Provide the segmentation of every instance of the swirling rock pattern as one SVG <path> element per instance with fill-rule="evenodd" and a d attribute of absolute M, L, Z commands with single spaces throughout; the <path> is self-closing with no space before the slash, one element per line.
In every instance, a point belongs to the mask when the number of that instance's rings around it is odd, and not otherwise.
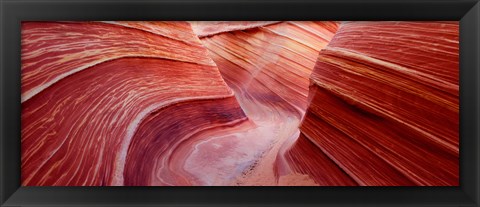
<path fill-rule="evenodd" d="M 227 83 L 235 92 L 236 97 L 247 115 L 258 126 L 275 126 L 275 128 L 267 127 L 272 131 L 263 138 L 272 142 L 270 148 L 264 151 L 260 163 L 254 163 L 255 170 L 244 175 L 233 184 L 238 185 L 275 185 L 274 172 L 275 157 L 283 143 L 298 133 L 298 126 L 307 106 L 307 101 L 309 78 L 320 50 L 325 47 L 333 36 L 338 26 L 337 22 L 282 22 L 244 30 L 234 31 L 201 38 L 204 45 L 208 48 L 210 55 L 217 65 L 223 77 Z"/>
<path fill-rule="evenodd" d="M 195 33 L 200 37 L 204 37 L 226 32 L 242 30 L 259 27 L 264 26 L 271 24 L 277 23 L 279 21 L 192 21 L 190 23 Z"/>
<path fill-rule="evenodd" d="M 238 99 L 245 105 L 255 101 L 253 108 L 258 108 L 258 104 L 266 105 L 267 108 L 274 108 L 290 112 L 300 118 L 307 105 L 307 101 L 309 78 L 319 52 L 332 38 L 337 28 L 337 23 L 333 22 L 283 22 L 281 23 L 245 30 L 225 33 L 200 39 L 210 52 L 210 56 L 214 60 L 228 85 L 235 91 Z M 267 116 L 268 114 L 258 115 L 258 111 L 254 112 L 259 116 Z M 243 106 L 249 111 L 247 106 Z"/>
<path fill-rule="evenodd" d="M 22 22 L 22 185 L 90 186 L 113 185 L 141 186 L 242 185 L 280 185 L 365 186 L 458 185 L 458 22 L 273 22 L 144 22 L 107 21 L 103 22 Z"/>
<path fill-rule="evenodd" d="M 211 59 L 204 53 L 198 39 L 191 31 L 189 24 L 184 22 L 169 22 L 165 23 L 147 22 L 120 22 L 113 24 L 93 22 L 27 22 L 22 25 L 22 103 L 44 89 L 65 77 L 100 63 L 124 57 L 159 57 L 181 61 L 212 65 Z M 173 49 L 177 53 L 171 53 Z"/>
<path fill-rule="evenodd" d="M 345 22 L 340 28 L 327 47 L 321 51 L 311 77 L 310 96 L 310 104 L 300 129 L 302 135 L 300 139 L 307 139 L 330 158 L 360 185 L 419 185 L 438 186 L 459 184 L 459 144 L 458 131 L 459 127 L 458 82 L 458 22 Z M 288 153 L 290 157 L 303 157 L 298 143 Z M 297 168 L 304 169 L 303 164 L 291 158 L 288 163 Z M 317 170 L 310 169 L 301 171 L 319 178 Z"/>
<path fill-rule="evenodd" d="M 127 153 L 133 155 L 143 155 L 134 148 L 129 148 L 131 141 L 136 142 L 136 134 L 144 132 L 136 130 L 150 120 L 151 114 L 174 110 L 179 103 L 203 100 L 226 102 L 225 110 L 218 108 L 220 115 L 210 116 L 209 110 L 195 111 L 185 109 L 183 113 L 203 117 L 203 122 L 216 126 L 247 119 L 235 101 L 219 101 L 233 98 L 233 93 L 225 83 L 204 48 L 187 23 L 171 23 L 161 24 L 155 32 L 145 30 L 139 26 L 156 26 L 152 23 L 128 23 L 129 27 L 119 26 L 124 24 L 92 23 L 23 23 L 22 50 L 22 90 L 28 94 L 29 88 L 44 88 L 35 83 L 43 83 L 56 77 L 64 77 L 22 102 L 22 185 L 124 185 L 124 168 L 132 165 L 125 164 Z M 132 159 L 144 160 L 143 166 L 133 165 L 142 169 L 150 169 L 155 166 L 151 161 L 162 150 L 152 141 L 152 145 L 157 151 Z M 156 135 L 158 139 L 168 142 L 175 136 L 180 142 L 182 134 L 173 134 L 179 131 L 170 128 L 169 134 Z M 179 121 L 170 115 L 169 127 L 180 128 Z M 192 126 L 191 130 L 201 131 L 202 125 Z M 34 55 L 44 54 L 44 59 L 32 59 Z M 160 35 L 161 28 L 169 31 Z M 177 47 L 178 52 L 170 52 Z M 143 179 L 151 180 L 148 176 Z"/>

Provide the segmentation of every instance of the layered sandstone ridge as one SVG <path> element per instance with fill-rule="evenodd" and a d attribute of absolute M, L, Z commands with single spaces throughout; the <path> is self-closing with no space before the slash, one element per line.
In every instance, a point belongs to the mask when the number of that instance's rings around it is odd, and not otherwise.
<path fill-rule="evenodd" d="M 276 23 L 279 21 L 190 21 L 190 23 L 195 34 L 196 34 L 200 37 L 205 37 L 214 35 L 225 32 L 238 31 L 254 28 L 260 27 Z"/>
<path fill-rule="evenodd" d="M 256 125 L 270 132 L 261 137 L 256 137 L 255 140 L 269 140 L 269 147 L 261 151 L 261 158 L 252 165 L 251 169 L 232 183 L 232 185 L 276 185 L 274 165 L 276 157 L 281 145 L 298 136 L 298 126 L 307 106 L 307 101 L 309 78 L 320 50 L 325 47 L 337 30 L 338 22 L 282 22 L 248 29 L 226 32 L 201 38 L 202 42 L 209 51 L 212 58 L 217 65 L 224 79 L 234 92 L 237 99 L 247 115 Z M 290 175 L 288 180 L 297 179 L 298 175 Z M 307 177 L 309 185 L 317 185 Z M 209 29 L 216 31 L 210 24 Z M 253 21 L 252 25 L 258 24 Z"/>
<path fill-rule="evenodd" d="M 292 148 L 287 150 L 284 158 L 293 171 L 311 175 L 318 182 L 329 183 L 324 181 L 332 173 L 319 173 L 318 169 L 325 166 L 318 161 L 317 157 L 327 156 L 359 185 L 401 185 L 446 186 L 459 184 L 459 95 L 458 76 L 459 72 L 458 57 L 458 22 L 344 22 L 326 48 L 321 51 L 311 77 L 309 97 L 310 103 L 300 128 L 301 136 Z M 318 155 L 309 156 L 314 152 L 305 152 L 305 148 L 312 148 Z M 347 180 L 343 184 L 352 184 Z"/>
<path fill-rule="evenodd" d="M 22 186 L 78 186 L 125 185 L 129 186 L 262 185 L 379 186 L 394 185 L 409 186 L 414 185 L 437 186 L 458 185 L 459 162 L 458 113 L 458 22 L 313 22 L 309 21 L 211 22 L 138 22 L 108 21 L 104 22 L 22 22 Z"/>
<path fill-rule="evenodd" d="M 177 144 L 207 130 L 224 129 L 235 123 L 243 123 L 249 121 L 236 101 L 230 88 L 224 82 L 218 70 L 188 23 L 182 22 L 33 22 L 22 23 L 22 139 L 22 185 L 124 185 L 183 184 L 183 182 L 165 182 L 156 175 L 177 167 L 161 161 L 170 159 L 171 154 L 177 153 Z M 159 119 L 164 121 L 162 125 L 153 126 Z"/>

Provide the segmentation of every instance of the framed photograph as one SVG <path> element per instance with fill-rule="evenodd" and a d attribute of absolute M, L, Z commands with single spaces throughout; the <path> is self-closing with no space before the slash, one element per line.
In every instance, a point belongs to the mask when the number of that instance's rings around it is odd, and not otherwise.
<path fill-rule="evenodd" d="M 1 147 L 0 206 L 368 206 L 479 206 L 479 100 L 480 3 L 476 0 L 454 1 L 445 0 L 425 1 L 294 1 L 290 0 L 268 1 L 217 1 L 109 0 L 59 1 L 55 0 L 17 1 L 3 0 L 0 6 L 1 19 L 0 122 Z"/>

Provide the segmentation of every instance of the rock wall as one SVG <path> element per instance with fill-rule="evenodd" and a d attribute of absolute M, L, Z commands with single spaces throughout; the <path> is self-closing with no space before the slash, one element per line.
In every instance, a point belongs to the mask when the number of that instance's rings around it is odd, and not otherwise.
<path fill-rule="evenodd" d="M 27 22 L 22 24 L 22 185 L 124 185 L 153 184 L 156 169 L 161 169 L 156 160 L 167 159 L 171 154 L 163 151 L 166 146 L 171 151 L 175 151 L 175 144 L 194 135 L 186 134 L 180 130 L 197 131 L 248 120 L 234 98 L 233 92 L 224 82 L 218 70 L 187 22 L 118 22 L 112 23 L 90 22 Z M 155 134 L 156 130 L 150 131 L 149 122 L 156 123 L 157 119 L 164 120 L 163 134 Z M 130 178 L 126 180 L 124 176 L 130 176 L 129 170 L 138 170 L 142 178 Z M 191 111 L 190 107 L 198 107 L 203 109 Z M 140 144 L 138 139 L 140 135 L 145 137 Z M 136 164 L 131 164 L 132 159 L 139 160 Z M 158 118 L 157 114 L 169 114 Z M 187 126 L 185 117 L 190 118 Z"/>
<path fill-rule="evenodd" d="M 22 22 L 22 123 L 21 154 L 22 186 L 98 186 L 125 185 L 129 186 L 258 185 L 386 186 L 455 186 L 459 184 L 459 79 L 458 22 L 313 22 L 309 21 L 213 22 L 139 22 L 108 21 L 102 22 Z"/>
<path fill-rule="evenodd" d="M 302 134 L 299 141 L 287 154 L 289 164 L 300 171 L 321 179 L 316 169 L 289 157 L 301 157 L 316 160 L 316 156 L 305 157 L 299 148 L 304 148 L 300 144 L 308 141 L 332 160 L 360 185 L 411 185 L 442 186 L 459 184 L 459 95 L 458 76 L 459 72 L 458 57 L 458 22 L 344 22 L 326 48 L 321 51 L 311 77 L 310 92 L 309 97 L 310 103 L 300 129 Z"/>

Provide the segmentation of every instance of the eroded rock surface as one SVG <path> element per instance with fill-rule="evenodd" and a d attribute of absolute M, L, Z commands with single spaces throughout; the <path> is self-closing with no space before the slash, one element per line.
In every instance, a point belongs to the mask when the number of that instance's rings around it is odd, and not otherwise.
<path fill-rule="evenodd" d="M 324 153 L 347 173 L 358 185 L 426 185 L 430 186 L 459 185 L 459 165 L 459 109 L 458 76 L 459 72 L 458 57 L 458 22 L 344 22 L 326 48 L 321 51 L 311 77 L 310 94 L 310 104 L 300 128 L 301 135 L 295 146 L 287 152 L 288 162 L 295 170 L 312 175 L 317 180 L 323 179 L 316 169 L 296 159 L 313 159 L 305 162 L 315 162 L 317 156 L 305 157 L 301 151 L 304 143 L 316 146 L 316 150 Z"/>
<path fill-rule="evenodd" d="M 278 22 L 270 21 L 248 22 L 139 22 L 108 21 L 104 22 L 22 22 L 22 186 L 89 186 L 112 185 L 143 186 L 240 185 L 403 186 L 421 185 L 430 186 L 459 185 L 459 153 L 458 22 Z"/>

